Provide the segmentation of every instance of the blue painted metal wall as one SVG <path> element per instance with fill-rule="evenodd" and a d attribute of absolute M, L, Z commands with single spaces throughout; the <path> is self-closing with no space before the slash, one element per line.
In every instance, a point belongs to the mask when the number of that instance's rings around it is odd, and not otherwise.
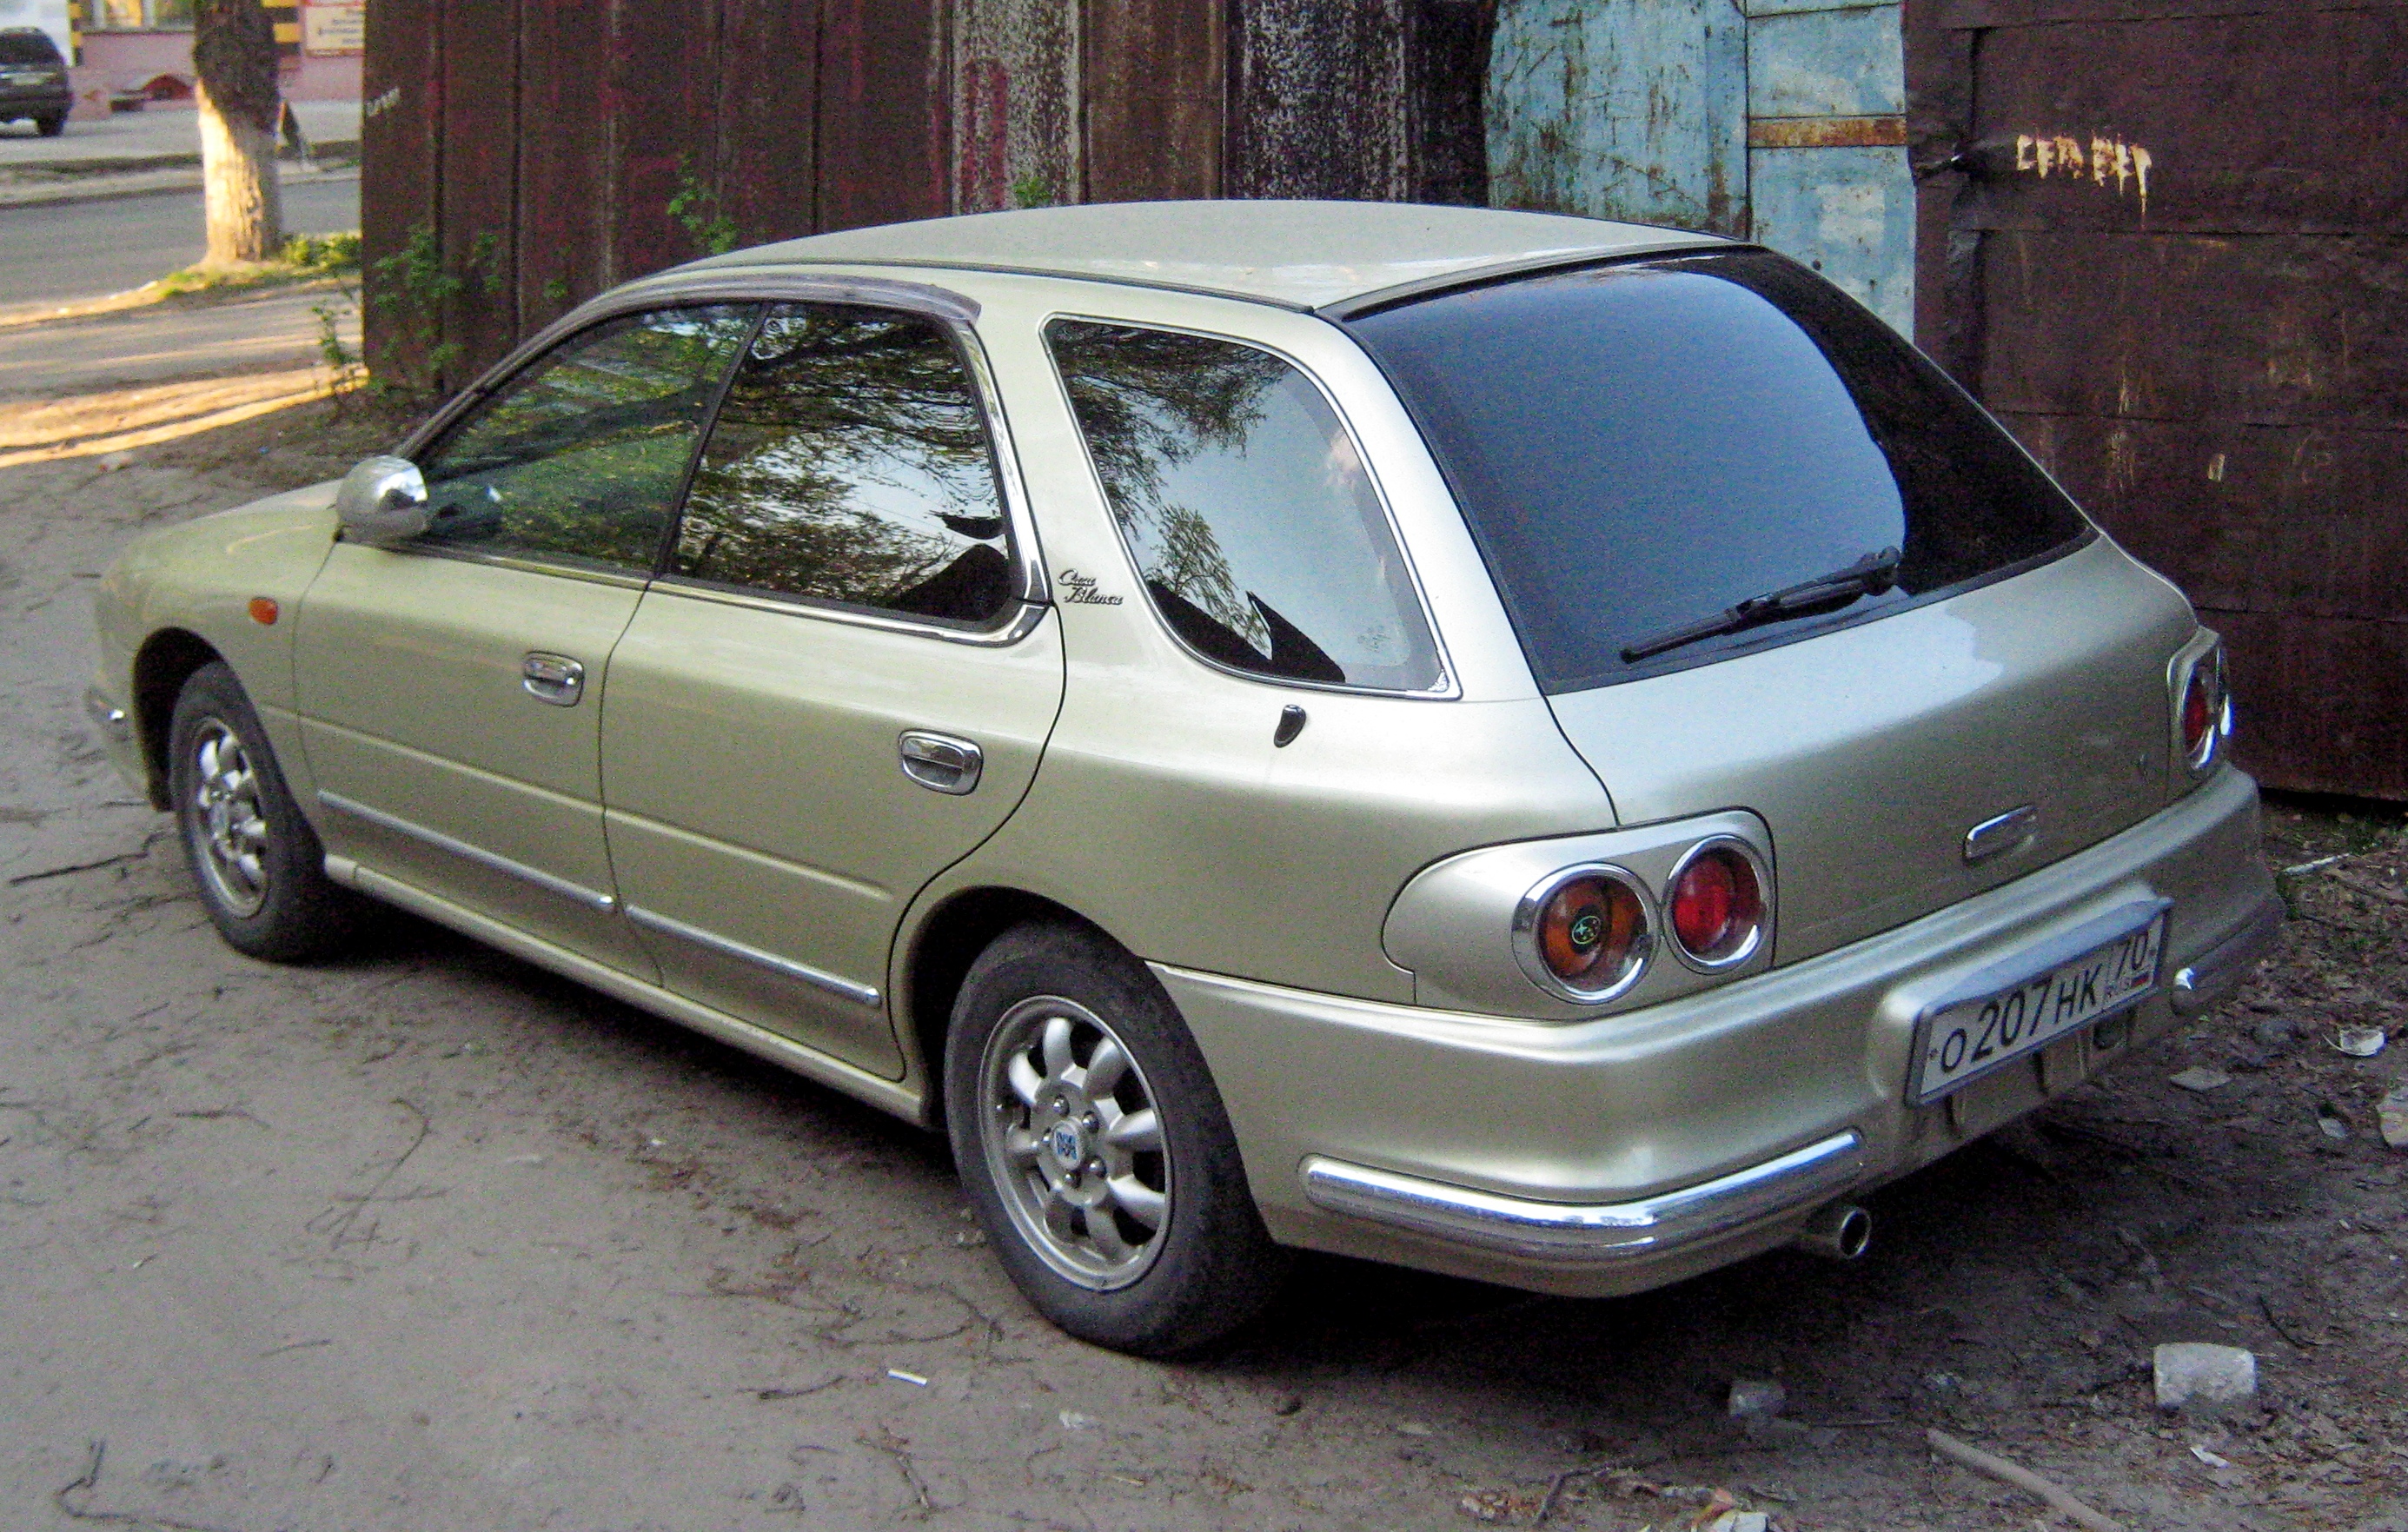
<path fill-rule="evenodd" d="M 1492 203 L 1678 226 L 1752 237 L 1814 265 L 1900 331 L 1913 331 L 1914 202 L 1903 123 L 1905 102 L 1899 5 L 1794 0 L 1502 0 L 1488 77 L 1487 129 Z"/>

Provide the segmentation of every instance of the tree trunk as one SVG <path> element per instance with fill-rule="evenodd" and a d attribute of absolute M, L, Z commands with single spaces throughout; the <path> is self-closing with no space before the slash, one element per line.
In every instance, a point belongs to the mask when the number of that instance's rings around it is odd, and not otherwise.
<path fill-rule="evenodd" d="M 204 84 L 196 93 L 203 163 L 208 265 L 268 261 L 282 244 L 280 196 L 274 135 L 240 114 L 221 112 Z"/>
<path fill-rule="evenodd" d="M 213 265 L 270 260 L 282 245 L 280 193 L 276 156 L 276 129 L 280 108 L 273 25 L 258 0 L 200 0 L 194 7 L 194 67 L 204 176 L 207 263 Z"/>

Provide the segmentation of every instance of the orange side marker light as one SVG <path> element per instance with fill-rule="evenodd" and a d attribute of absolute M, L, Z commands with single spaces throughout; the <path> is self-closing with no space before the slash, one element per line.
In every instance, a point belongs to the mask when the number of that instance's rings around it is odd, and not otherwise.
<path fill-rule="evenodd" d="M 248 603 L 248 612 L 251 619 L 263 625 L 274 625 L 280 618 L 280 607 L 274 599 L 264 596 L 254 596 Z"/>

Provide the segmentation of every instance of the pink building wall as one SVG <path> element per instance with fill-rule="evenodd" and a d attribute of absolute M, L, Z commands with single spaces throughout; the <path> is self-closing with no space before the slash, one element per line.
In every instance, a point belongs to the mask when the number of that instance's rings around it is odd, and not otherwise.
<path fill-rule="evenodd" d="M 109 116 L 108 97 L 116 91 L 138 89 L 162 76 L 173 76 L 188 88 L 194 78 L 190 31 L 86 31 L 83 35 L 83 62 L 71 71 L 71 84 L 77 95 L 73 118 L 89 119 Z M 304 56 L 282 60 L 280 72 L 284 96 L 293 101 L 355 100 L 362 98 L 363 59 L 359 56 Z M 189 102 L 153 102 L 149 110 L 188 109 Z"/>

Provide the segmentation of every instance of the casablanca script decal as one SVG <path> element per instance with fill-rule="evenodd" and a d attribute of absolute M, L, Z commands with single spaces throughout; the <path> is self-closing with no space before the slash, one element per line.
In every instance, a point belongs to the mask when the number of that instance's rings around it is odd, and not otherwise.
<path fill-rule="evenodd" d="M 1124 598 L 1120 595 L 1098 594 L 1096 578 L 1081 574 L 1073 568 L 1064 568 L 1057 577 L 1068 592 L 1063 598 L 1064 604 L 1081 605 L 1121 606 Z"/>

